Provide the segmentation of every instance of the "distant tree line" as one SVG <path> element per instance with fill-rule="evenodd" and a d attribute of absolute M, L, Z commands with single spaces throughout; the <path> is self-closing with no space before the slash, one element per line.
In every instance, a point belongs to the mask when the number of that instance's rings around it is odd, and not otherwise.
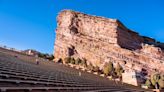
<path fill-rule="evenodd" d="M 55 57 L 51 54 L 45 53 L 38 53 L 38 57 L 50 60 L 51 62 L 54 58 Z"/>

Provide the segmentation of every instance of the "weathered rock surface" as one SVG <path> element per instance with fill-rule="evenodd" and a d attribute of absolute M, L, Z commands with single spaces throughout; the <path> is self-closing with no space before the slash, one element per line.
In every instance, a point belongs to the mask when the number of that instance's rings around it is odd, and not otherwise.
<path fill-rule="evenodd" d="M 109 19 L 101 17 L 93 16 L 69 10 L 64 10 L 58 15 L 57 19 L 58 23 L 56 31 L 55 51 L 54 55 L 56 59 L 62 58 L 63 59 L 66 57 L 71 56 L 76 58 L 78 57 L 82 58 L 86 58 L 88 62 L 86 63 L 90 64 L 90 63 L 94 65 L 95 66 L 103 67 L 104 63 L 107 62 L 111 61 L 114 63 L 119 63 L 123 65 L 126 70 L 135 70 L 140 71 L 146 69 L 149 73 L 153 70 L 158 70 L 156 71 L 164 72 L 164 53 L 163 49 L 164 47 L 163 43 L 158 43 L 153 39 L 146 37 L 141 36 L 137 33 L 132 31 L 127 28 L 119 21 L 115 19 Z"/>

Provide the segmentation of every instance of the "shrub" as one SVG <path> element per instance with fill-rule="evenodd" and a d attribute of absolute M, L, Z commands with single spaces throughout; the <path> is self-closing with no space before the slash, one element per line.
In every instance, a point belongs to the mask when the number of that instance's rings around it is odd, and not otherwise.
<path fill-rule="evenodd" d="M 161 89 L 164 88 L 164 80 L 163 79 L 159 79 L 158 82 L 159 85 Z"/>
<path fill-rule="evenodd" d="M 72 57 L 70 60 L 71 65 L 72 64 L 75 64 L 75 59 Z"/>
<path fill-rule="evenodd" d="M 155 75 L 151 75 L 151 82 L 153 86 L 155 86 L 156 82 L 153 77 Z"/>
<path fill-rule="evenodd" d="M 107 64 L 105 67 L 104 65 L 103 72 L 107 77 L 109 74 L 109 66 Z"/>
<path fill-rule="evenodd" d="M 164 80 L 164 74 L 161 74 L 160 77 L 160 79 Z"/>
<path fill-rule="evenodd" d="M 122 66 L 118 63 L 116 66 L 115 71 L 116 75 L 120 78 L 121 77 L 124 70 L 123 70 Z"/>
<path fill-rule="evenodd" d="M 38 53 L 38 57 L 42 58 L 46 58 L 46 55 L 43 53 Z"/>
<path fill-rule="evenodd" d="M 70 63 L 71 59 L 71 57 L 66 57 L 64 60 L 66 64 Z"/>
<path fill-rule="evenodd" d="M 81 61 L 81 65 L 85 67 L 87 67 L 87 60 L 85 58 Z"/>
<path fill-rule="evenodd" d="M 113 67 L 113 63 L 111 62 L 108 63 L 108 64 L 104 66 L 103 71 L 106 76 L 111 75 L 114 69 Z"/>
<path fill-rule="evenodd" d="M 150 79 L 152 86 L 156 88 L 157 87 L 162 88 L 160 89 L 164 88 L 164 75 L 162 73 L 161 75 L 157 73 L 155 73 L 151 75 L 151 79 Z"/>
<path fill-rule="evenodd" d="M 75 62 L 76 65 L 80 64 L 82 61 L 80 58 L 77 58 Z"/>
<path fill-rule="evenodd" d="M 50 60 L 50 61 L 54 59 L 54 55 L 45 53 L 38 53 L 38 55 L 37 56 L 41 58 Z"/>
<path fill-rule="evenodd" d="M 121 70 L 116 73 L 119 78 L 122 78 L 122 73 L 125 71 L 123 69 Z"/>
<path fill-rule="evenodd" d="M 151 77 L 151 82 L 154 87 L 160 78 L 160 75 L 158 74 L 152 74 Z"/>
<path fill-rule="evenodd" d="M 149 88 L 150 88 L 152 84 L 150 80 L 151 79 L 147 79 L 145 83 L 145 85 Z"/>
<path fill-rule="evenodd" d="M 112 78 L 122 78 L 118 76 L 116 72 L 112 72 Z"/>
<path fill-rule="evenodd" d="M 112 73 L 114 69 L 112 61 L 111 63 L 110 61 L 108 65 L 109 67 L 109 73 L 111 74 Z"/>
<path fill-rule="evenodd" d="M 154 76 L 154 80 L 157 82 L 160 78 L 160 74 L 155 74 Z"/>

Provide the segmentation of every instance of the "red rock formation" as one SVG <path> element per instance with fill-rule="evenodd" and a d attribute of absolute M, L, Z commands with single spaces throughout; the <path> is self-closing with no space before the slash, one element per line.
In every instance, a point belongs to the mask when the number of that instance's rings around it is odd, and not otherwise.
<path fill-rule="evenodd" d="M 119 21 L 115 19 L 109 19 L 101 17 L 87 15 L 82 13 L 76 12 L 69 10 L 64 10 L 58 15 L 57 19 L 58 23 L 56 31 L 55 51 L 54 55 L 56 59 L 62 58 L 63 59 L 66 57 L 71 56 L 77 58 L 77 57 L 82 58 L 86 58 L 88 62 L 86 63 L 91 63 L 95 66 L 97 66 L 102 67 L 105 62 L 113 61 L 111 62 L 116 63 L 118 63 L 116 62 L 122 63 L 126 61 L 126 63 L 124 66 L 125 69 L 132 69 L 136 70 L 141 71 L 143 68 L 148 70 L 149 72 L 155 69 L 159 70 L 160 72 L 164 72 L 164 53 L 162 49 L 163 44 L 159 43 L 158 43 L 153 39 L 147 37 L 143 37 L 141 36 L 137 33 L 132 31 L 127 28 Z"/>

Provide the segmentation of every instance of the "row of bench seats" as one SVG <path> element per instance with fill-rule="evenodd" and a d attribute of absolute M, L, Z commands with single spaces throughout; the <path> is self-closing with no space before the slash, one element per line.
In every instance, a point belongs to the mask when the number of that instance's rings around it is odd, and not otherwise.
<path fill-rule="evenodd" d="M 29 91 L 34 92 L 40 92 L 44 91 L 52 92 L 57 91 L 64 92 L 62 91 L 70 92 L 75 91 L 73 92 L 84 91 L 95 91 L 100 92 L 98 91 L 122 92 L 127 92 L 131 91 L 135 92 L 141 92 L 146 91 L 142 89 L 113 82 L 101 77 L 96 76 L 92 74 L 78 70 L 62 65 L 51 62 L 40 62 L 40 64 L 39 65 L 35 64 L 34 60 L 37 58 L 31 56 L 21 55 L 21 54 L 3 50 L 4 51 L 0 51 L 0 90 L 4 92 L 25 92 Z M 81 72 L 81 74 L 79 77 L 79 72 Z"/>

